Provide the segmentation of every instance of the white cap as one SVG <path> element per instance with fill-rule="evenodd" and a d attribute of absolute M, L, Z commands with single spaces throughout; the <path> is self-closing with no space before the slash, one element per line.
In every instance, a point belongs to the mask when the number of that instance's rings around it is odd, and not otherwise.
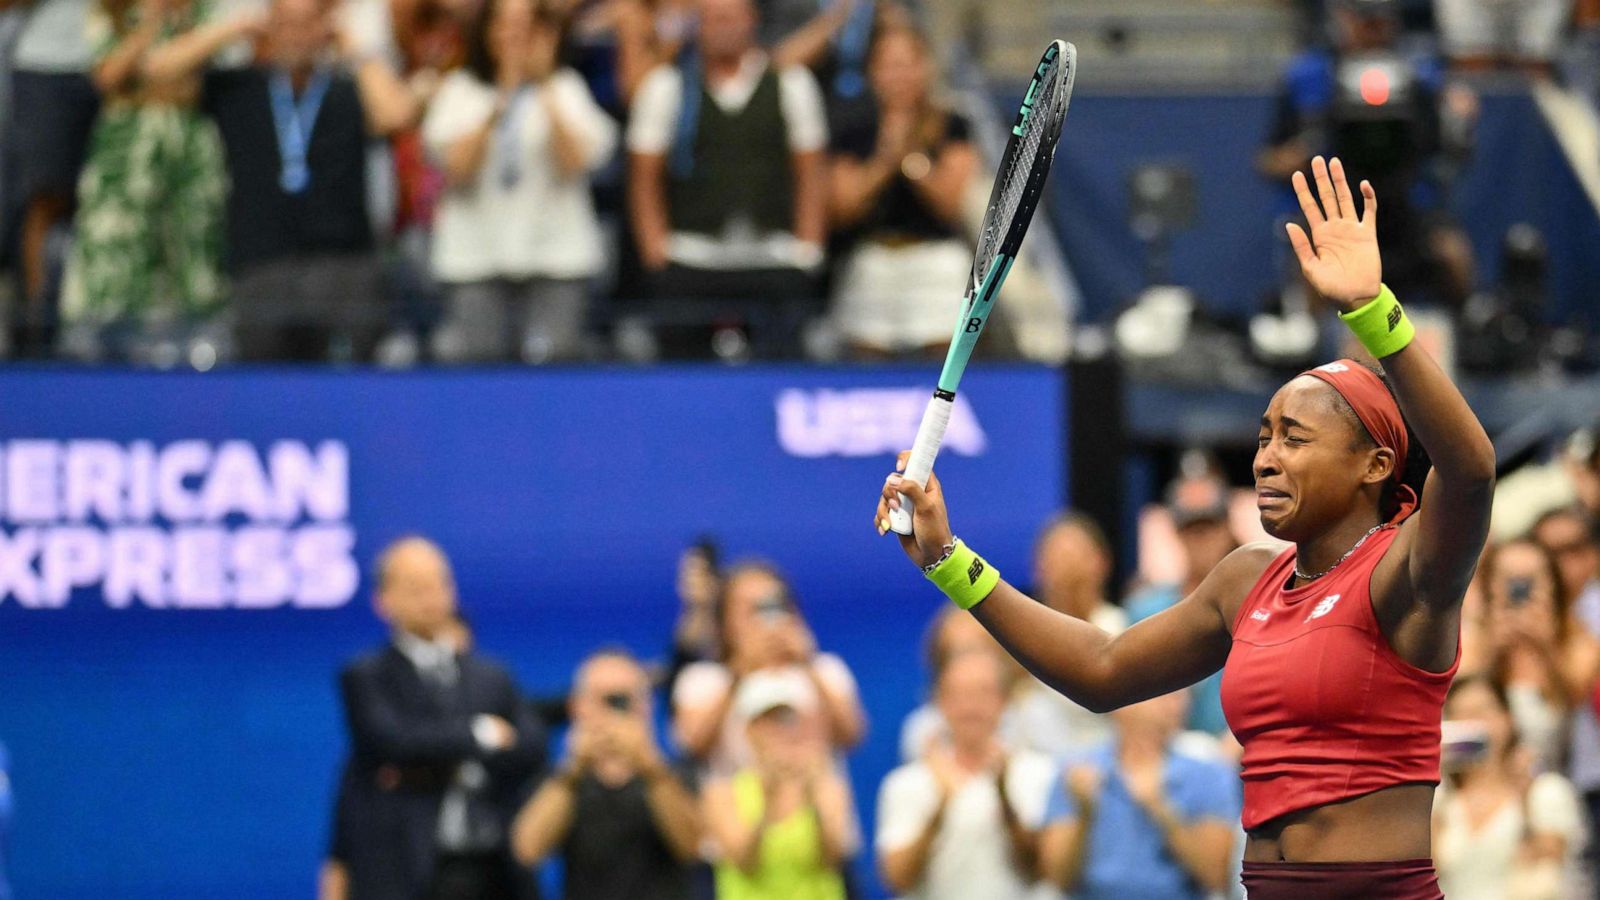
<path fill-rule="evenodd" d="M 787 707 L 798 710 L 804 705 L 805 699 L 794 679 L 783 674 L 758 671 L 743 678 L 738 686 L 734 701 L 734 709 L 741 718 L 750 721 L 769 711 L 782 707 Z"/>

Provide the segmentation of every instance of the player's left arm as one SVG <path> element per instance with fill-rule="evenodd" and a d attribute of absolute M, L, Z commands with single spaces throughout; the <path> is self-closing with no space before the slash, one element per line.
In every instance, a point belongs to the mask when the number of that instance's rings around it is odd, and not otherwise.
<path fill-rule="evenodd" d="M 1459 605 L 1487 538 L 1495 477 L 1495 452 L 1485 430 L 1460 393 L 1427 352 L 1414 344 L 1381 360 L 1403 414 L 1432 461 L 1432 469 L 1426 481 L 1419 510 L 1403 526 L 1394 546 L 1403 552 L 1404 568 L 1383 593 L 1393 593 L 1436 611 Z"/>
<path fill-rule="evenodd" d="M 1409 519 L 1373 579 L 1374 604 L 1396 610 L 1395 620 L 1410 611 L 1454 615 L 1486 540 L 1495 475 L 1495 453 L 1484 429 L 1462 395 L 1427 352 L 1414 342 L 1380 359 L 1405 418 L 1433 462 L 1418 513 Z M 1364 208 L 1359 219 L 1342 164 L 1335 158 L 1330 165 L 1317 157 L 1312 165 L 1320 207 L 1302 173 L 1293 175 L 1294 187 L 1311 234 L 1295 224 L 1288 225 L 1290 239 L 1304 272 L 1314 287 L 1343 313 L 1356 310 L 1380 294 L 1382 273 L 1376 234 L 1377 198 L 1370 184 L 1362 181 Z"/>

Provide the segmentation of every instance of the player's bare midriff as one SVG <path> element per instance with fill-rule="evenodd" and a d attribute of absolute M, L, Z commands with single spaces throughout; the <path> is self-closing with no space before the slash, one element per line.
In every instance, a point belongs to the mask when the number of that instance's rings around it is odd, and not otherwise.
<path fill-rule="evenodd" d="M 1261 825 L 1248 833 L 1244 859 L 1251 862 L 1367 862 L 1431 857 L 1430 819 L 1435 787 L 1427 784 L 1408 784 L 1387 788 L 1346 801 L 1286 814 Z"/>

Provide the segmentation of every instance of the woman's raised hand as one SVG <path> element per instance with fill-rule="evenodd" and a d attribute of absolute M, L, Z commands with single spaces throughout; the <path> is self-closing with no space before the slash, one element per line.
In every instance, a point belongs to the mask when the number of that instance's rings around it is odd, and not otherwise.
<path fill-rule="evenodd" d="M 1382 269 L 1376 233 L 1377 200 L 1370 182 L 1362 181 L 1363 211 L 1359 218 L 1342 163 L 1337 157 L 1328 162 L 1318 155 L 1312 159 L 1312 170 L 1318 192 L 1314 198 L 1304 173 L 1296 171 L 1290 179 L 1309 228 L 1309 233 L 1295 222 L 1287 225 L 1288 236 L 1307 280 L 1316 291 L 1343 312 L 1354 310 L 1377 296 L 1381 288 Z"/>

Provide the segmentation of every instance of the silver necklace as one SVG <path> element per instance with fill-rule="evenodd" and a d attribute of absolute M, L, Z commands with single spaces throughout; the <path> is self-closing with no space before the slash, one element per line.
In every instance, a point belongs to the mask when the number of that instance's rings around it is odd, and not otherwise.
<path fill-rule="evenodd" d="M 1300 568 L 1297 556 L 1295 567 L 1295 576 L 1303 581 L 1314 581 L 1329 574 L 1358 550 L 1365 542 L 1369 538 L 1384 526 L 1380 523 L 1369 530 L 1342 556 L 1324 571 L 1314 574 L 1306 574 Z"/>

